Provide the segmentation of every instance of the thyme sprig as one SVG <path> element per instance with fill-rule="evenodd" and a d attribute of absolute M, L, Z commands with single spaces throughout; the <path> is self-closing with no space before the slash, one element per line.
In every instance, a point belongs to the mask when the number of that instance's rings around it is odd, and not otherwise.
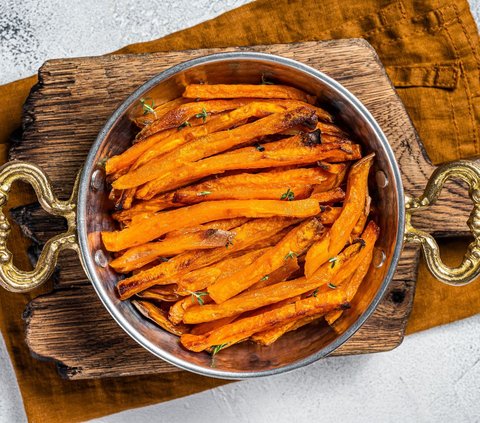
<path fill-rule="evenodd" d="M 195 115 L 196 118 L 202 118 L 203 122 L 205 123 L 208 116 L 208 112 L 206 111 L 205 107 L 202 107 L 202 112 Z"/>
<path fill-rule="evenodd" d="M 187 291 L 190 293 L 191 297 L 192 303 L 196 303 L 194 302 L 197 301 L 199 305 L 203 306 L 204 305 L 204 301 L 202 297 L 209 295 L 208 292 L 202 291 L 192 292 L 194 291 Z"/>
<path fill-rule="evenodd" d="M 286 192 L 281 195 L 280 200 L 294 201 L 295 196 L 294 192 L 289 189 L 291 188 L 288 188 Z"/>
<path fill-rule="evenodd" d="M 285 256 L 285 260 L 292 259 L 299 256 L 298 255 L 298 254 L 292 251 L 291 251 Z"/>
<path fill-rule="evenodd" d="M 209 191 L 200 191 L 202 192 L 198 192 L 197 195 L 200 196 L 204 196 L 209 195 L 213 192 Z"/>
<path fill-rule="evenodd" d="M 339 259 L 337 257 L 333 257 L 329 259 L 328 262 L 331 263 L 331 268 L 334 268 L 335 265 L 337 260 Z"/>
<path fill-rule="evenodd" d="M 147 102 L 148 98 L 142 98 L 141 97 L 140 102 L 142 106 L 143 114 L 145 115 L 149 113 L 151 113 L 155 115 L 155 109 L 154 111 L 155 104 L 153 99 L 151 100 L 151 104 L 148 104 Z"/>
<path fill-rule="evenodd" d="M 327 285 L 328 287 L 332 289 L 336 289 L 337 287 L 338 286 L 332 283 L 330 281 Z"/>
<path fill-rule="evenodd" d="M 191 127 L 191 125 L 189 121 L 187 120 L 177 127 L 178 130 L 181 130 L 183 128 L 188 127 L 186 126 Z"/>
<path fill-rule="evenodd" d="M 262 73 L 261 80 L 261 84 L 264 85 L 274 85 L 274 83 L 270 81 L 267 80 L 264 73 L 263 75 Z"/>

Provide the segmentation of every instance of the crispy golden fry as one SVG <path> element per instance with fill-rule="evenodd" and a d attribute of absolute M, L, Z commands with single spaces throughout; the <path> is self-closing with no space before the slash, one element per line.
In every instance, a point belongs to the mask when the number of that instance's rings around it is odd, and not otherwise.
<path fill-rule="evenodd" d="M 191 307 L 183 316 L 183 323 L 196 324 L 235 315 L 284 300 L 316 289 L 329 283 L 334 287 L 355 271 L 358 266 L 370 258 L 374 244 L 378 236 L 378 227 L 372 222 L 367 228 L 362 236 L 364 247 L 360 243 L 349 246 L 336 259 L 333 264 L 327 263 L 320 268 L 311 278 L 307 279 L 303 277 L 295 280 L 276 284 L 235 297 L 218 304 L 205 305 L 201 307 Z M 213 286 L 208 288 L 209 296 L 216 300 L 212 293 Z M 328 292 L 328 286 L 324 289 Z"/>
<path fill-rule="evenodd" d="M 309 197 L 316 200 L 320 203 L 331 203 L 343 201 L 345 197 L 345 193 L 344 192 L 341 188 L 338 187 L 331 190 L 322 192 L 315 192 L 315 189 L 314 192 Z"/>
<path fill-rule="evenodd" d="M 284 265 L 271 273 L 263 277 L 255 284 L 235 298 L 240 298 L 248 295 L 248 293 L 255 289 L 263 288 L 283 281 L 287 279 L 299 269 L 297 258 L 295 258 L 285 263 Z M 186 311 L 192 307 L 194 307 L 200 302 L 196 301 L 189 301 L 185 298 L 176 302 L 170 309 L 168 317 L 173 323 L 181 323 Z M 201 305 L 209 304 L 213 301 L 210 297 L 210 295 L 202 296 Z M 228 273 L 229 274 L 235 273 L 235 269 L 231 269 Z M 261 250 L 261 254 L 262 254 L 269 249 L 267 248 Z M 241 313 L 237 313 L 229 317 L 236 317 Z M 205 294 L 209 294 L 207 292 L 203 291 Z"/>
<path fill-rule="evenodd" d="M 214 321 L 202 323 L 197 325 L 193 326 L 189 333 L 196 335 L 202 335 L 212 331 L 228 324 L 235 320 L 238 316 L 232 316 Z"/>
<path fill-rule="evenodd" d="M 159 202 L 188 204 L 215 199 L 220 195 L 250 196 L 248 198 L 261 198 L 262 195 L 272 195 L 272 199 L 279 199 L 283 193 L 285 193 L 289 187 L 294 193 L 294 199 L 301 199 L 306 192 L 311 190 L 310 185 L 316 185 L 314 186 L 330 183 L 330 180 L 336 176 L 319 168 L 299 168 L 274 172 L 248 173 L 244 173 L 216 178 L 186 188 L 182 188 L 170 193 L 164 194 L 150 201 L 155 200 Z M 228 194 L 233 191 L 235 194 Z M 277 195 L 280 189 L 280 195 Z"/>
<path fill-rule="evenodd" d="M 263 152 L 254 147 L 248 147 L 201 160 L 194 163 L 184 163 L 176 169 L 146 184 L 137 190 L 136 198 L 149 199 L 162 192 L 177 188 L 186 184 L 213 174 L 220 174 L 228 170 L 245 169 L 256 169 L 311 164 L 321 160 L 336 162 L 354 160 L 361 157 L 359 146 L 348 142 L 317 145 L 306 145 L 305 140 L 312 139 L 312 133 L 295 136 L 290 139 L 265 144 Z M 335 187 L 337 178 L 331 183 Z"/>
<path fill-rule="evenodd" d="M 258 107 L 248 105 L 223 115 L 223 114 L 213 117 L 207 121 L 204 125 L 192 127 L 185 127 L 180 130 L 176 129 L 172 129 L 156 133 L 140 141 L 121 154 L 108 159 L 106 163 L 106 171 L 108 175 L 117 174 L 116 180 L 120 171 L 133 165 L 135 169 L 155 158 L 163 155 L 191 141 L 215 132 L 231 128 L 248 118 L 253 116 L 258 117 L 262 117 L 272 113 L 279 112 L 285 109 L 283 106 L 274 104 L 260 105 L 257 104 Z"/>
<path fill-rule="evenodd" d="M 163 302 L 174 302 L 178 301 L 181 297 L 180 295 L 176 293 L 176 284 L 172 284 L 170 285 L 158 286 L 154 286 L 144 291 L 137 294 L 137 297 L 148 300 L 152 301 Z"/>
<path fill-rule="evenodd" d="M 217 304 L 223 302 L 248 288 L 260 280 L 264 276 L 281 267 L 286 261 L 303 254 L 306 250 L 314 241 L 320 237 L 323 231 L 323 226 L 318 219 L 313 218 L 307 221 L 297 227 L 293 228 L 286 237 L 279 242 L 275 247 L 268 251 L 248 266 L 231 275 L 218 280 L 212 285 L 208 287 L 208 291 L 211 297 Z"/>
<path fill-rule="evenodd" d="M 275 240 L 274 236 L 285 228 L 298 221 L 292 218 L 276 217 L 267 219 L 259 219 L 247 222 L 243 225 L 235 229 L 235 242 L 227 247 L 220 247 L 205 251 L 194 251 L 183 253 L 174 257 L 167 262 L 162 263 L 144 272 L 141 272 L 129 278 L 119 281 L 117 288 L 120 298 L 125 299 L 154 285 L 163 285 L 177 282 L 182 275 L 192 270 L 200 268 L 215 263 L 224 258 L 233 254 L 251 247 L 262 248 L 258 243 L 264 240 Z M 177 280 L 171 281 L 174 276 Z"/>
<path fill-rule="evenodd" d="M 225 259 L 210 266 L 194 270 L 182 276 L 178 282 L 178 287 L 177 292 L 183 295 L 189 295 L 190 293 L 203 290 L 216 281 L 220 277 L 225 277 L 235 272 L 239 269 L 249 265 L 268 250 L 268 248 L 264 248 L 264 249 L 249 251 L 242 255 Z"/>
<path fill-rule="evenodd" d="M 198 99 L 246 98 L 272 98 L 298 100 L 313 104 L 315 103 L 317 97 L 309 95 L 298 89 L 289 86 L 277 85 L 258 85 L 234 84 L 230 85 L 222 84 L 211 85 L 207 84 L 190 84 L 184 89 L 183 98 Z"/>
<path fill-rule="evenodd" d="M 178 107 L 183 104 L 192 101 L 181 97 L 168 101 L 162 104 L 157 105 L 157 101 L 153 100 L 144 99 L 145 106 L 141 103 L 141 110 L 140 114 L 132 119 L 135 124 L 141 128 L 152 123 L 156 120 L 160 118 L 166 113 Z M 149 109 L 153 107 L 153 111 Z"/>
<path fill-rule="evenodd" d="M 342 249 L 350 238 L 351 233 L 360 217 L 365 206 L 366 193 L 368 184 L 368 176 L 371 165 L 373 161 L 373 154 L 365 157 L 353 165 L 348 176 L 347 189 L 345 200 L 341 214 L 324 237 L 318 242 L 311 247 L 306 256 L 305 271 L 306 276 L 309 277 L 324 263 L 330 258 L 336 256 Z"/>
<path fill-rule="evenodd" d="M 182 162 L 193 162 L 222 152 L 253 140 L 259 137 L 277 133 L 289 127 L 303 123 L 317 122 L 315 112 L 305 106 L 288 111 L 272 114 L 256 121 L 228 131 L 220 131 L 190 142 L 186 145 L 178 148 L 165 156 L 150 161 L 144 165 L 120 177 L 111 185 L 116 189 L 123 189 L 136 187 L 160 177 L 166 173 L 175 169 Z M 253 103 L 247 106 L 255 110 L 266 106 Z"/>
<path fill-rule="evenodd" d="M 214 114 L 230 110 L 236 109 L 252 102 L 252 99 L 234 99 L 230 100 L 196 101 L 180 105 L 164 114 L 143 129 L 137 136 L 140 139 L 145 138 L 155 133 L 166 129 L 177 128 L 194 117 L 201 118 L 205 122 Z"/>
<path fill-rule="evenodd" d="M 313 296 L 255 316 L 239 319 L 229 324 L 214 330 L 204 335 L 195 335 L 185 334 L 180 337 L 180 341 L 184 347 L 192 351 L 198 352 L 216 345 L 221 345 L 230 346 L 244 339 L 248 338 L 255 333 L 269 329 L 280 323 L 286 322 L 295 319 L 299 316 L 309 316 L 315 314 L 325 313 L 337 309 L 349 307 L 346 300 L 345 293 L 340 290 L 333 290 L 323 295 Z"/>
<path fill-rule="evenodd" d="M 231 229 L 238 227 L 246 223 L 250 219 L 242 217 L 226 219 L 217 220 L 206 224 L 205 225 L 191 226 L 177 230 L 168 232 L 165 236 L 165 239 L 173 238 L 187 234 L 197 232 L 201 232 L 206 230 L 213 229 L 228 231 Z"/>
<path fill-rule="evenodd" d="M 127 228 L 120 231 L 108 232 L 102 232 L 102 239 L 108 251 L 119 251 L 151 241 L 170 231 L 182 228 L 187 225 L 195 225 L 221 219 L 239 217 L 244 216 L 254 218 L 279 216 L 304 218 L 316 215 L 320 212 L 319 204 L 315 200 L 306 199 L 297 201 L 253 200 L 231 200 L 201 203 L 179 209 L 160 213 L 147 220 L 143 220 L 141 224 L 132 224 Z"/>
<path fill-rule="evenodd" d="M 372 260 L 373 254 L 373 248 L 367 257 L 361 262 L 351 278 L 349 278 L 340 284 L 340 289 L 346 292 L 347 301 L 351 302 L 357 291 L 360 285 L 364 279 L 368 272 Z M 329 313 L 325 316 L 325 320 L 331 325 L 339 318 L 341 314 L 337 312 Z"/>
<path fill-rule="evenodd" d="M 143 316 L 154 322 L 162 328 L 169 332 L 178 336 L 185 334 L 189 332 L 189 328 L 183 324 L 175 325 L 167 319 L 166 313 L 162 309 L 147 301 L 135 300 L 131 302 Z"/>
<path fill-rule="evenodd" d="M 253 285 L 243 293 L 237 297 L 241 297 L 248 294 L 251 290 L 258 289 L 281 282 L 287 279 L 295 272 L 299 269 L 298 260 L 295 258 L 290 260 L 281 267 L 268 275 L 266 275 L 260 279 L 257 283 Z M 185 313 L 188 309 L 197 305 L 199 301 L 189 301 L 185 298 L 178 301 L 169 309 L 169 319 L 174 323 L 181 323 Z M 209 295 L 207 295 L 200 297 L 202 298 L 201 305 L 209 304 L 213 301 Z M 241 266 L 237 266 L 228 270 L 225 275 L 233 274 Z M 267 248 L 259 250 L 254 250 L 255 252 L 260 250 L 260 254 L 257 257 L 269 249 Z M 254 256 L 250 256 L 248 261 L 252 262 L 255 258 Z M 233 315 L 234 317 L 238 316 L 238 313 Z M 189 292 L 192 296 L 192 291 Z"/>
<path fill-rule="evenodd" d="M 262 345 L 266 346 L 270 345 L 280 338 L 284 334 L 291 331 L 295 330 L 312 322 L 321 318 L 325 314 L 321 313 L 305 317 L 300 317 L 296 320 L 279 325 L 271 329 L 257 333 L 251 336 L 251 340 Z M 328 313 L 328 314 L 335 314 L 344 312 L 341 310 L 336 310 Z M 201 333 L 191 331 L 190 333 L 195 334 L 203 334 L 206 332 L 199 332 Z"/>
<path fill-rule="evenodd" d="M 365 205 L 361 215 L 358 220 L 353 230 L 352 231 L 352 237 L 356 237 L 363 232 L 370 212 L 371 199 L 369 195 L 368 196 L 368 191 L 367 189 L 367 194 L 365 202 Z"/>
<path fill-rule="evenodd" d="M 168 257 L 179 254 L 185 251 L 207 249 L 224 246 L 228 243 L 233 241 L 235 234 L 232 232 L 215 229 L 208 229 L 204 231 L 189 233 L 173 238 L 169 238 L 162 241 L 148 243 L 135 247 L 130 248 L 119 257 L 110 262 L 110 266 L 120 273 L 127 273 L 133 270 L 141 267 L 161 257 Z"/>

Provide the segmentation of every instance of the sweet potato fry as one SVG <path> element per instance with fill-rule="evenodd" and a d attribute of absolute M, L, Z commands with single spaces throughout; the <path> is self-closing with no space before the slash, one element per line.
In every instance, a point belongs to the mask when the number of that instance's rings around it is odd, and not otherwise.
<path fill-rule="evenodd" d="M 108 251 L 119 251 L 151 241 L 170 231 L 185 227 L 231 217 L 231 218 L 244 216 L 253 218 L 264 217 L 283 216 L 304 218 L 316 215 L 320 212 L 319 204 L 315 200 L 307 199 L 298 201 L 252 200 L 230 200 L 214 202 L 207 202 L 157 214 L 137 225 L 133 224 L 127 228 L 120 231 L 102 232 L 102 239 Z"/>
<path fill-rule="evenodd" d="M 209 322 L 202 323 L 197 325 L 193 326 L 189 333 L 196 335 L 201 335 L 205 334 L 230 323 L 235 320 L 238 316 L 232 316 Z"/>
<path fill-rule="evenodd" d="M 337 309 L 349 307 L 346 300 L 345 293 L 340 290 L 333 290 L 321 296 L 311 297 L 307 298 L 264 313 L 259 315 L 236 320 L 227 325 L 214 330 L 204 335 L 195 335 L 185 334 L 180 337 L 180 341 L 184 347 L 192 351 L 198 352 L 216 345 L 221 345 L 230 346 L 248 337 L 257 332 L 269 329 L 275 325 L 297 318 L 299 316 L 309 316 L 315 314 L 325 313 Z"/>
<path fill-rule="evenodd" d="M 235 272 L 240 268 L 246 267 L 259 257 L 266 252 L 267 248 L 258 250 L 250 251 L 242 255 L 225 259 L 210 266 L 204 267 L 200 269 L 194 270 L 184 275 L 179 279 L 177 292 L 183 295 L 188 295 L 192 292 L 200 291 L 212 284 L 220 277 L 225 277 Z"/>
<path fill-rule="evenodd" d="M 175 325 L 169 321 L 166 315 L 166 312 L 161 309 L 148 301 L 134 300 L 132 303 L 142 315 L 155 323 L 167 331 L 178 336 L 185 334 L 189 332 L 189 328 L 183 324 Z"/>
<path fill-rule="evenodd" d="M 172 280 L 174 277 L 178 279 L 184 274 L 192 270 L 207 266 L 216 262 L 239 251 L 245 250 L 250 247 L 263 248 L 257 244 L 262 241 L 274 239 L 275 235 L 292 224 L 298 222 L 293 218 L 275 217 L 268 219 L 257 219 L 253 221 L 249 221 L 235 229 L 236 236 L 233 244 L 226 247 L 218 247 L 211 250 L 193 251 L 183 253 L 174 257 L 167 262 L 162 263 L 146 271 L 137 274 L 129 278 L 119 281 L 117 288 L 120 298 L 125 299 L 154 285 L 163 285 L 175 282 L 178 280 Z"/>
<path fill-rule="evenodd" d="M 306 107 L 302 107 L 280 113 L 276 113 L 240 127 L 227 131 L 220 131 L 192 141 L 186 145 L 178 148 L 165 156 L 150 161 L 144 165 L 118 178 L 112 185 L 114 189 L 123 189 L 136 187 L 160 177 L 167 172 L 176 168 L 181 162 L 193 162 L 212 155 L 217 154 L 265 135 L 275 134 L 289 127 L 302 123 L 316 122 L 316 116 L 312 110 Z M 256 108 L 265 107 L 252 104 L 246 107 Z"/>
<path fill-rule="evenodd" d="M 249 173 L 244 173 L 216 178 L 198 184 L 156 197 L 157 201 L 165 201 L 165 203 L 179 203 L 188 204 L 200 202 L 206 200 L 218 199 L 217 196 L 221 193 L 222 195 L 232 191 L 241 191 L 240 193 L 236 192 L 235 195 L 247 195 L 251 198 L 262 198 L 261 196 L 276 190 L 271 199 L 278 199 L 289 187 L 295 194 L 295 199 L 300 199 L 305 192 L 310 189 L 310 185 L 320 185 L 327 182 L 334 177 L 331 173 L 325 171 L 319 168 L 299 168 L 275 172 Z M 279 190 L 281 190 L 280 195 L 277 195 Z M 250 192 L 255 189 L 254 193 Z"/>
<path fill-rule="evenodd" d="M 272 113 L 284 111 L 284 107 L 280 105 L 272 104 L 263 105 L 257 104 L 257 107 L 249 105 L 230 112 L 225 115 L 221 115 L 213 117 L 207 121 L 204 125 L 192 127 L 185 127 L 180 130 L 176 129 L 172 129 L 156 133 L 146 138 L 138 139 L 142 142 L 138 142 L 121 154 L 108 159 L 106 163 L 106 171 L 109 176 L 133 165 L 135 169 L 155 158 L 165 154 L 186 143 L 212 133 L 230 128 L 250 117 L 261 117 L 266 116 Z"/>
<path fill-rule="evenodd" d="M 222 84 L 211 85 L 207 84 L 189 84 L 185 89 L 182 97 L 193 99 L 214 99 L 237 98 L 273 98 L 299 100 L 312 104 L 316 102 L 316 97 L 308 94 L 298 89 L 289 86 L 279 85 L 258 85 L 234 84 L 230 85 Z"/>
<path fill-rule="evenodd" d="M 295 272 L 299 269 L 298 261 L 295 257 L 287 262 L 281 267 L 268 275 L 266 275 L 244 292 L 235 298 L 240 298 L 247 295 L 253 290 L 269 286 L 283 281 L 287 279 Z M 178 301 L 169 309 L 169 318 L 172 322 L 177 324 L 182 322 L 185 312 L 192 307 L 195 307 L 198 303 L 198 301 L 189 301 L 185 298 Z M 202 306 L 210 303 L 213 301 L 209 295 L 202 296 Z M 231 269 L 227 272 L 227 275 L 235 272 L 241 266 L 236 266 L 235 268 Z M 262 254 L 268 250 L 268 248 L 260 250 Z M 236 317 L 241 313 L 236 313 L 229 317 Z"/>
<path fill-rule="evenodd" d="M 167 129 L 179 127 L 183 123 L 196 116 L 202 118 L 205 123 L 213 114 L 230 110 L 236 109 L 252 102 L 252 99 L 234 99 L 230 100 L 196 101 L 180 105 L 177 107 L 172 109 L 158 118 L 149 125 L 144 128 L 138 135 L 140 139 L 145 138 L 157 132 Z"/>
<path fill-rule="evenodd" d="M 340 284 L 339 288 L 346 292 L 347 301 L 351 302 L 357 291 L 360 285 L 364 279 L 367 274 L 370 267 L 373 255 L 373 248 L 367 257 L 361 262 L 360 262 L 358 267 L 352 276 Z M 331 326 L 341 315 L 340 311 L 336 311 L 328 313 L 325 317 L 325 319 Z"/>
<path fill-rule="evenodd" d="M 259 151 L 254 147 L 248 147 L 201 160 L 194 163 L 184 163 L 176 169 L 146 184 L 137 190 L 136 197 L 142 199 L 149 199 L 159 193 L 174 189 L 194 181 L 213 174 L 220 174 L 228 170 L 245 169 L 256 169 L 311 164 L 321 160 L 336 162 L 354 160 L 361 157 L 359 145 L 347 143 L 332 143 L 320 145 L 305 145 L 304 140 L 311 139 L 313 133 L 296 136 L 291 139 L 265 144 L 263 151 Z M 333 186 L 337 185 L 333 181 Z"/>
<path fill-rule="evenodd" d="M 320 203 L 331 203 L 343 201 L 345 197 L 345 193 L 344 192 L 341 188 L 338 187 L 331 190 L 322 192 L 315 192 L 315 191 L 308 197 L 316 200 Z"/>
<path fill-rule="evenodd" d="M 162 117 L 166 113 L 178 107 L 183 104 L 192 101 L 181 97 L 168 101 L 162 104 L 156 105 L 158 101 L 153 100 L 144 99 L 144 103 L 139 105 L 141 110 L 137 116 L 131 118 L 136 125 L 141 128 L 152 123 L 154 121 Z"/>
<path fill-rule="evenodd" d="M 323 316 L 323 313 L 304 317 L 300 317 L 296 320 L 279 325 L 272 328 L 268 330 L 257 333 L 251 336 L 251 340 L 261 345 L 267 346 L 270 345 L 280 338 L 285 333 L 295 330 L 312 322 L 319 319 Z M 335 314 L 344 312 L 341 310 L 336 310 L 328 313 L 329 314 Z M 203 334 L 206 332 L 194 333 L 192 331 L 189 333 L 198 334 Z"/>
<path fill-rule="evenodd" d="M 248 288 L 259 280 L 265 275 L 269 274 L 283 265 L 285 261 L 303 254 L 306 250 L 315 240 L 319 238 L 323 231 L 323 226 L 318 219 L 313 218 L 292 229 L 287 236 L 283 239 L 273 248 L 261 256 L 250 265 L 245 267 L 232 275 L 225 277 L 216 281 L 212 286 L 208 287 L 208 291 L 212 299 L 218 304 L 225 301 Z"/>
<path fill-rule="evenodd" d="M 235 234 L 232 232 L 215 229 L 209 229 L 199 232 L 195 232 L 172 238 L 166 239 L 162 241 L 146 243 L 129 249 L 119 257 L 110 262 L 110 266 L 120 273 L 127 273 L 161 257 L 169 257 L 190 250 L 198 250 L 224 246 L 228 243 L 233 241 Z"/>
<path fill-rule="evenodd" d="M 182 297 L 174 291 L 176 291 L 176 284 L 170 284 L 172 285 L 158 286 L 154 286 L 144 291 L 137 294 L 137 297 L 148 300 L 152 301 L 163 302 L 176 302 Z"/>
<path fill-rule="evenodd" d="M 311 278 L 307 279 L 303 277 L 295 280 L 276 284 L 244 294 L 238 297 L 231 298 L 221 303 L 192 307 L 185 313 L 183 319 L 184 323 L 200 323 L 238 314 L 284 300 L 310 291 L 330 283 L 334 287 L 355 271 L 359 265 L 369 258 L 373 250 L 374 244 L 378 236 L 378 228 L 372 221 L 362 235 L 363 243 L 355 244 L 348 247 L 332 262 L 333 266 L 329 263 L 324 264 Z M 216 300 L 212 293 L 215 284 L 208 288 L 209 296 Z M 229 279 L 236 275 L 234 273 Z M 324 289 L 328 292 L 328 287 Z M 261 260 L 261 256 L 257 261 Z"/>
<path fill-rule="evenodd" d="M 202 225 L 188 227 L 173 231 L 168 232 L 165 236 L 165 239 L 173 238 L 187 234 L 213 229 L 228 231 L 231 229 L 238 227 L 246 223 L 250 219 L 242 217 L 238 217 L 240 218 L 235 218 L 218 220 Z"/>
<path fill-rule="evenodd" d="M 350 238 L 351 233 L 354 228 L 364 209 L 365 203 L 369 172 L 373 159 L 373 154 L 365 157 L 352 166 L 348 177 L 347 186 L 347 191 L 341 215 L 322 239 L 313 245 L 307 253 L 305 267 L 305 275 L 309 277 L 324 263 L 330 258 L 335 257 L 342 249 Z"/>

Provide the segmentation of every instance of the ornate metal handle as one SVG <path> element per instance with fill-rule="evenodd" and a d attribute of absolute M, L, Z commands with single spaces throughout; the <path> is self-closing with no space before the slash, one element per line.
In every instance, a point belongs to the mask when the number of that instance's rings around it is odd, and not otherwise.
<path fill-rule="evenodd" d="M 71 197 L 66 201 L 60 201 L 54 195 L 49 179 L 39 167 L 30 163 L 12 161 L 0 167 L 0 285 L 6 289 L 15 292 L 23 292 L 31 290 L 48 280 L 55 267 L 59 252 L 64 249 L 70 248 L 79 251 L 76 234 L 76 202 L 79 178 L 77 177 Z M 8 199 L 8 195 L 12 184 L 15 180 L 23 180 L 31 184 L 43 209 L 53 215 L 62 216 L 67 220 L 68 230 L 64 233 L 58 235 L 47 241 L 41 253 L 36 266 L 33 271 L 21 271 L 13 265 L 12 254 L 5 245 L 10 230 L 10 226 L 4 214 L 3 209 Z"/>
<path fill-rule="evenodd" d="M 426 261 L 430 271 L 438 280 L 449 285 L 462 286 L 472 282 L 480 273 L 480 168 L 475 162 L 467 161 L 459 161 L 443 165 L 435 170 L 429 180 L 423 194 L 418 198 L 412 198 L 406 195 L 406 217 L 405 242 L 421 243 Z M 474 204 L 473 209 L 467 223 L 475 240 L 469 246 L 460 266 L 453 268 L 444 264 L 440 257 L 438 244 L 431 235 L 412 226 L 411 221 L 412 214 L 418 212 L 436 202 L 446 180 L 453 177 L 465 180 L 469 187 L 469 194 Z"/>

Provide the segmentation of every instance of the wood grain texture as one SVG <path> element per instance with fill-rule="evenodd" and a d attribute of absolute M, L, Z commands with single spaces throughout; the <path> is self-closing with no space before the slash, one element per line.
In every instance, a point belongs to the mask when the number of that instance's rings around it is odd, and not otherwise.
<path fill-rule="evenodd" d="M 82 164 L 95 137 L 110 114 L 134 89 L 159 72 L 175 64 L 195 57 L 220 51 L 245 50 L 237 48 L 228 48 L 129 56 L 112 56 L 48 61 L 39 71 L 39 82 L 26 102 L 23 138 L 11 148 L 10 159 L 26 160 L 40 165 L 49 175 L 60 198 L 68 198 L 76 173 Z M 107 313 L 94 292 L 73 253 L 61 255 L 54 291 L 32 301 L 25 313 L 28 346 L 36 356 L 57 361 L 62 376 L 75 379 L 164 372 L 177 370 L 151 355 L 129 338 Z M 267 52 L 295 59 L 323 71 L 336 79 L 356 95 L 367 107 L 381 126 L 394 150 L 402 171 L 406 191 L 414 195 L 420 194 L 433 168 L 426 157 L 413 127 L 373 49 L 362 39 L 251 47 L 247 49 Z M 418 260 L 418 249 L 409 246 L 403 253 L 393 282 L 379 307 L 366 323 L 335 355 L 355 354 L 393 349 L 402 341 L 406 322 L 412 306 Z M 442 235 L 464 233 L 466 229 L 451 216 L 468 215 L 469 204 L 460 185 L 450 184 L 439 205 L 443 213 L 433 214 L 427 212 L 417 219 L 416 224 Z M 39 245 L 49 233 L 62 231 L 61 224 L 48 219 L 38 220 L 41 214 L 33 205 L 28 209 L 14 210 L 13 217 L 21 221 L 24 231 Z"/>

